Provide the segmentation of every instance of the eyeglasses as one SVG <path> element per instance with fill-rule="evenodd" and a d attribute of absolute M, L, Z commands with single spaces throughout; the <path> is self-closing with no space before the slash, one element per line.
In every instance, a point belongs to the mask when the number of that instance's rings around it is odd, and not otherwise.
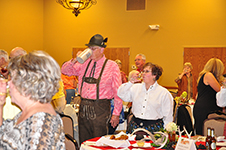
<path fill-rule="evenodd" d="M 147 73 L 151 72 L 151 70 L 144 70 L 140 73 Z"/>

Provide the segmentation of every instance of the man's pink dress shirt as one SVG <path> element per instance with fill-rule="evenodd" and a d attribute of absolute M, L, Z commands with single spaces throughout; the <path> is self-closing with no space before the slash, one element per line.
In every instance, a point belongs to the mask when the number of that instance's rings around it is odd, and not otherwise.
<path fill-rule="evenodd" d="M 117 95 L 117 91 L 122 82 L 121 80 L 121 76 L 120 71 L 117 65 L 114 61 L 110 60 L 109 59 L 105 67 L 102 75 L 101 78 L 99 86 L 99 99 L 110 99 L 114 98 L 114 108 L 113 115 L 115 115 L 119 116 L 122 108 L 122 101 Z M 80 90 L 83 75 L 84 75 L 86 68 L 90 60 L 89 58 L 84 64 L 77 63 L 77 61 L 74 65 L 71 61 L 71 60 L 65 63 L 64 64 L 61 69 L 61 72 L 69 76 L 75 75 L 73 76 L 78 76 L 79 82 L 79 93 L 81 93 Z M 84 98 L 91 99 L 96 99 L 96 84 L 89 84 L 85 82 L 84 81 L 82 91 L 82 95 L 80 95 Z M 94 78 L 98 78 L 105 60 L 107 59 L 104 55 L 101 59 L 96 62 L 96 66 L 95 71 Z M 91 69 L 94 63 L 93 59 L 86 74 L 86 77 L 89 77 Z"/>

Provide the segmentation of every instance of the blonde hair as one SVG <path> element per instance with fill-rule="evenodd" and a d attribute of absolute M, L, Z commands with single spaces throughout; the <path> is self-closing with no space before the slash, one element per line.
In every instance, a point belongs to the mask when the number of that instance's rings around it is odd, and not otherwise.
<path fill-rule="evenodd" d="M 186 66 L 190 67 L 191 71 L 193 69 L 192 64 L 189 62 L 185 62 L 184 64 L 184 68 Z"/>
<path fill-rule="evenodd" d="M 121 61 L 118 59 L 115 60 L 115 61 L 117 64 L 121 64 Z"/>
<path fill-rule="evenodd" d="M 221 60 L 216 58 L 211 58 L 205 65 L 203 70 L 201 71 L 199 75 L 198 81 L 198 83 L 203 74 L 205 74 L 207 72 L 211 72 L 219 83 L 224 80 L 222 79 L 224 78 L 222 74 L 223 74 L 224 70 L 224 66 Z"/>

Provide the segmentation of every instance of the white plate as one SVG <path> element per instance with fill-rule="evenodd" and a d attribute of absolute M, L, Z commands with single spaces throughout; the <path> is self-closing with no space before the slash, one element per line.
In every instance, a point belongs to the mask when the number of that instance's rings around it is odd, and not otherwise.
<path fill-rule="evenodd" d="M 152 147 L 151 144 L 152 143 L 145 143 L 143 147 L 147 148 L 148 147 Z M 139 147 L 142 148 L 136 144 L 138 143 L 132 144 L 133 147 Z"/>

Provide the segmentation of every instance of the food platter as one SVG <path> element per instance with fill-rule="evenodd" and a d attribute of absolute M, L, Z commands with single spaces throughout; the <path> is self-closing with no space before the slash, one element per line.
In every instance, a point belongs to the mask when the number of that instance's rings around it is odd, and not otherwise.
<path fill-rule="evenodd" d="M 143 148 L 141 147 L 145 148 L 149 148 L 153 147 L 149 144 L 151 143 L 147 143 L 145 142 L 143 146 L 138 146 L 137 143 L 132 144 L 131 146 L 135 147 L 136 148 Z"/>

